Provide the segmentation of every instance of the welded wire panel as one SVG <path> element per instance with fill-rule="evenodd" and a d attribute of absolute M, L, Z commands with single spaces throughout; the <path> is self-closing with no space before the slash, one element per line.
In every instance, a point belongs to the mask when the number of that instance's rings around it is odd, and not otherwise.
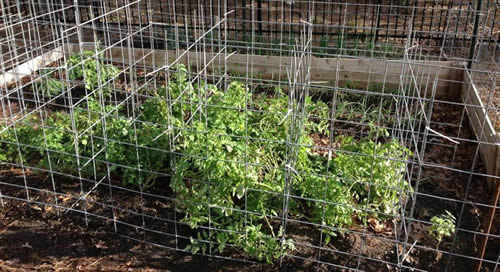
<path fill-rule="evenodd" d="M 494 220 L 498 202 L 498 176 L 497 95 L 499 50 L 497 30 L 498 4 L 493 1 L 345 1 L 178 1 L 124 0 L 116 1 L 3 1 L 0 6 L 0 105 L 0 206 L 6 210 L 13 205 L 42 210 L 46 218 L 83 226 L 90 231 L 98 229 L 129 240 L 179 252 L 249 263 L 257 269 L 299 269 L 380 271 L 393 270 L 432 271 L 497 270 L 499 266 L 498 244 L 500 236 Z"/>

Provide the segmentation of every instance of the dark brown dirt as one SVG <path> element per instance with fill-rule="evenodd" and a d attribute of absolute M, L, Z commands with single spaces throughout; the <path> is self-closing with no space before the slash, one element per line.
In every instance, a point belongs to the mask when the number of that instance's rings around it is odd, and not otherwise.
<path fill-rule="evenodd" d="M 78 224 L 66 216 L 60 219 L 44 216 L 44 210 L 39 211 L 33 206 L 28 209 L 26 203 L 10 202 L 2 211 L 2 222 L 0 229 L 0 271 L 40 270 L 45 271 L 73 271 L 77 270 L 90 271 L 102 270 L 107 271 L 165 271 L 169 270 L 180 271 L 231 271 L 242 270 L 241 263 L 188 255 L 165 250 L 145 244 L 134 242 L 109 233 L 103 228 L 86 228 L 84 224 Z"/>
<path fill-rule="evenodd" d="M 19 113 L 20 109 L 19 105 L 15 102 L 11 102 L 9 106 L 8 101 L 4 101 L 4 104 L 2 105 L 6 105 L 0 110 L 0 121 L 5 121 L 10 122 L 12 117 Z"/>
<path fill-rule="evenodd" d="M 173 218 L 171 202 L 146 196 L 142 199 L 136 194 L 123 191 L 115 191 L 113 204 L 123 210 L 115 210 L 115 217 L 123 223 L 118 225 L 116 234 L 113 230 L 112 219 L 105 220 L 88 216 L 88 227 L 82 213 L 57 214 L 57 209 L 40 203 L 54 203 L 54 195 L 47 193 L 40 193 L 30 190 L 30 199 L 34 202 L 29 205 L 25 202 L 5 199 L 0 214 L 0 268 L 51 270 L 142 270 L 231 271 L 275 271 L 280 268 L 276 265 L 251 264 L 185 254 L 119 237 L 125 235 L 131 238 L 165 246 L 175 246 L 175 241 L 167 236 L 152 232 L 173 233 L 172 225 L 152 218 L 144 220 L 149 231 L 145 232 L 141 230 L 142 220 L 140 216 L 134 216 L 131 211 L 141 211 L 147 215 L 154 215 L 159 218 Z M 358 259 L 355 255 L 370 256 L 391 262 L 395 262 L 394 243 L 387 234 L 379 233 L 390 241 L 385 241 L 368 229 L 364 231 L 366 236 L 362 238 L 363 229 L 359 226 L 352 229 L 353 232 L 334 238 L 332 243 L 321 254 L 311 245 L 319 245 L 319 231 L 309 226 L 290 222 L 287 227 L 291 237 L 297 241 L 297 249 L 294 254 L 306 260 L 286 258 L 281 269 L 285 271 L 309 271 L 314 268 L 324 271 L 332 270 L 331 266 L 319 265 L 311 260 L 319 258 L 322 262 L 345 266 L 356 267 Z M 79 185 L 65 180 L 57 191 L 66 191 L 68 196 L 58 196 L 59 205 L 68 206 L 76 199 Z M 105 192 L 89 197 L 86 207 L 88 212 L 106 217 L 104 206 L 97 201 L 107 202 Z M 29 186 L 48 189 L 50 182 L 31 173 L 27 173 Z M 369 271 L 379 271 L 387 266 L 377 261 L 367 261 L 363 257 L 360 261 L 360 266 Z M 13 189 L 8 186 L 0 186 L 4 196 L 26 198 L 24 189 Z M 23 180 L 17 171 L 12 171 L 15 175 L 10 176 L 2 174 L 14 183 L 22 186 Z M 178 235 L 189 236 L 196 234 L 188 228 L 178 225 Z M 234 258 L 245 258 L 238 252 L 233 250 L 228 256 Z M 189 241 L 179 239 L 179 248 L 184 248 Z M 167 191 L 157 191 L 156 194 L 169 195 Z"/>
<path fill-rule="evenodd" d="M 435 103 L 432 119 L 437 123 L 432 124 L 431 128 L 445 135 L 458 138 L 461 144 L 447 146 L 442 144 L 451 143 L 445 139 L 432 137 L 426 148 L 425 161 L 431 164 L 451 167 L 456 170 L 429 166 L 425 166 L 422 170 L 423 178 L 420 184 L 419 191 L 423 194 L 430 194 L 437 197 L 430 197 L 426 195 L 422 195 L 417 198 L 416 213 L 418 214 L 417 219 L 428 221 L 432 215 L 438 214 L 448 210 L 457 215 L 462 214 L 459 226 L 462 230 L 457 233 L 457 242 L 453 244 L 450 240 L 441 245 L 440 249 L 457 253 L 467 256 L 475 256 L 480 238 L 471 232 L 482 232 L 481 219 L 489 210 L 479 205 L 488 205 L 491 198 L 492 192 L 485 178 L 473 173 L 485 173 L 484 166 L 479 153 L 477 144 L 472 141 L 477 141 L 469 126 L 467 117 L 463 115 L 464 106 L 455 105 L 444 103 Z M 495 261 L 500 247 L 500 239 L 490 239 L 485 258 L 491 261 Z M 464 257 L 450 257 L 450 263 L 456 262 L 457 267 L 467 267 L 474 262 L 466 261 Z M 483 271 L 491 271 L 491 267 L 485 266 Z M 491 234 L 498 235 L 498 229 Z M 419 223 L 415 226 L 423 225 Z"/>

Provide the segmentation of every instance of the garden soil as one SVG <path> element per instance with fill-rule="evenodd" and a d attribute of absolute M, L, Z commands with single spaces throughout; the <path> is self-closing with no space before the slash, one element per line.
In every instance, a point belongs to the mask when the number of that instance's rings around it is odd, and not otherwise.
<path fill-rule="evenodd" d="M 285 257 L 281 266 L 258 263 L 236 261 L 192 255 L 155 246 L 159 244 L 176 248 L 176 238 L 160 234 L 165 232 L 173 233 L 173 223 L 161 223 L 153 218 L 143 218 L 140 214 L 155 215 L 162 218 L 179 219 L 181 215 L 174 213 L 169 186 L 160 186 L 165 190 L 152 193 L 168 197 L 162 198 L 145 195 L 141 198 L 138 194 L 123 190 L 113 190 L 112 197 L 105 187 L 88 196 L 86 208 L 89 212 L 100 214 L 103 218 L 86 217 L 80 213 L 58 211 L 53 207 L 40 204 L 55 202 L 53 194 L 30 191 L 31 203 L 4 198 L 0 211 L 0 271 L 97 271 L 269 271 L 343 271 L 342 265 L 367 271 L 396 271 L 397 251 L 404 249 L 393 242 L 397 231 L 391 222 L 380 222 L 370 217 L 365 225 L 359 222 L 352 226 L 349 232 L 332 238 L 330 243 L 321 251 L 306 244 L 319 245 L 321 231 L 303 224 L 291 223 L 287 225 L 287 232 L 296 242 L 295 258 Z M 416 206 L 407 208 L 413 210 L 413 218 L 427 222 L 432 215 L 443 213 L 445 208 L 456 214 L 462 213 L 461 228 L 473 231 L 480 231 L 479 217 L 487 212 L 479 207 L 464 205 L 456 201 L 446 201 L 447 197 L 477 203 L 487 202 L 488 186 L 483 179 L 448 170 L 436 171 L 436 168 L 422 167 Z M 428 233 L 428 226 L 418 221 L 413 224 L 408 244 L 418 241 L 402 265 L 433 271 L 442 271 L 448 265 L 450 271 L 470 271 L 475 263 L 467 258 L 449 257 L 433 250 L 436 242 Z M 456 148 L 446 148 L 435 143 L 445 144 L 447 139 L 437 138 L 429 141 L 425 151 L 426 161 L 446 165 L 453 165 L 456 169 L 471 170 L 469 167 L 482 168 L 482 164 L 472 165 L 477 148 L 476 143 L 464 141 Z M 446 135 L 472 139 L 472 135 L 466 124 L 460 127 L 462 110 L 458 106 L 435 103 L 432 128 Z M 477 238 L 472 233 L 459 233 L 457 241 L 448 239 L 440 245 L 440 249 L 470 256 L 475 256 Z M 1 183 L 19 184 L 19 188 L 1 185 L 2 194 L 13 197 L 26 198 L 22 173 L 17 169 L 3 169 L 0 178 Z M 61 177 L 55 177 L 58 191 L 73 192 L 75 197 L 57 197 L 58 204 L 66 206 L 77 198 L 80 187 L 78 182 L 65 180 Z M 27 183 L 33 187 L 51 189 L 51 178 L 27 172 Z M 101 202 L 137 213 L 121 212 L 118 208 L 113 214 L 103 205 L 94 204 Z M 176 229 L 177 233 L 184 236 L 195 235 L 188 227 Z M 114 216 L 129 225 L 115 227 L 112 220 L 106 219 Z M 244 258 L 239 251 L 226 253 L 230 258 Z M 147 232 L 135 227 L 143 224 L 154 230 Z M 189 242 L 178 239 L 178 248 L 184 248 Z M 439 195 L 443 200 L 427 197 L 427 195 Z M 490 247 L 498 246 L 498 241 L 490 241 Z M 325 265 L 327 262 L 338 266 Z M 158 181 L 168 183 L 167 179 Z"/>

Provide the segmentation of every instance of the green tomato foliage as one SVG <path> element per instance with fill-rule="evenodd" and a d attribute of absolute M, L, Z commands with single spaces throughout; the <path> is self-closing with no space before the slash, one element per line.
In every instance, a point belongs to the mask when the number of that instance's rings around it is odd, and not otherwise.
<path fill-rule="evenodd" d="M 429 229 L 429 233 L 438 241 L 436 248 L 438 248 L 443 238 L 447 237 L 451 237 L 455 231 L 456 224 L 456 220 L 455 216 L 448 211 L 446 213 L 438 216 L 434 216 L 430 219 L 431 225 Z"/>
<path fill-rule="evenodd" d="M 104 53 L 98 53 L 88 50 L 81 53 L 72 54 L 68 59 L 66 65 L 69 80 L 83 80 L 86 89 L 90 91 L 97 90 L 103 92 L 103 95 L 109 95 L 111 91 L 109 85 L 109 81 L 120 73 L 120 70 L 116 67 L 110 64 L 106 64 L 104 61 Z"/>
<path fill-rule="evenodd" d="M 229 246 L 241 249 L 246 255 L 271 263 L 295 249 L 293 240 L 286 236 L 281 224 L 283 209 L 285 181 L 292 182 L 288 208 L 289 215 L 322 225 L 326 244 L 336 235 L 352 225 L 354 218 L 362 218 L 368 214 L 380 218 L 396 216 L 411 187 L 405 176 L 406 161 L 412 153 L 382 130 L 383 140 L 377 141 L 340 136 L 331 139 L 341 146 L 330 156 L 321 155 L 313 150 L 312 134 L 329 136 L 331 112 L 326 103 L 308 98 L 305 103 L 308 114 L 304 128 L 298 139 L 298 147 L 292 177 L 287 162 L 291 145 L 289 104 L 291 103 L 285 90 L 275 89 L 274 93 L 253 93 L 244 83 L 232 82 L 223 90 L 207 82 L 191 83 L 188 68 L 180 65 L 173 68 L 165 85 L 153 91 L 136 106 L 133 117 L 127 115 L 123 105 L 106 105 L 94 94 L 69 113 L 61 111 L 41 116 L 32 114 L 4 130 L 0 135 L 0 161 L 34 166 L 55 171 L 80 175 L 90 178 L 110 172 L 112 177 L 120 176 L 123 184 L 146 189 L 154 185 L 161 175 L 171 176 L 169 185 L 161 184 L 156 186 L 169 186 L 175 194 L 177 211 L 183 214 L 181 221 L 198 232 L 187 249 L 194 253 L 210 250 L 221 253 Z M 67 64 L 70 80 L 83 80 L 87 90 L 103 90 L 109 96 L 108 81 L 121 72 L 115 67 L 105 63 L 94 52 L 86 51 L 69 58 Z M 436 230 L 441 238 L 449 233 Z"/>

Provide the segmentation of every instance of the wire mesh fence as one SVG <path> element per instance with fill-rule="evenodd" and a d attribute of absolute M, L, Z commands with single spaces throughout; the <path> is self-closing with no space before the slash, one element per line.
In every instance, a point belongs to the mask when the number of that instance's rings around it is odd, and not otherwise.
<path fill-rule="evenodd" d="M 278 51 L 275 45 L 282 44 L 293 46 L 294 40 L 300 33 L 300 19 L 313 23 L 313 37 L 317 53 L 329 53 L 333 54 L 339 47 L 352 47 L 352 55 L 361 54 L 357 51 L 370 51 L 370 46 L 403 47 L 411 22 L 412 30 L 421 45 L 440 47 L 446 34 L 448 52 L 454 57 L 471 58 L 467 52 L 452 52 L 455 48 L 460 49 L 475 46 L 472 41 L 477 34 L 473 29 L 480 24 L 475 21 L 487 11 L 490 15 L 488 39 L 498 41 L 498 12 L 498 3 L 492 1 L 460 1 L 362 1 L 358 0 L 339 3 L 334 1 L 292 1 L 225 1 L 187 1 L 174 2 L 154 1 L 151 5 L 153 15 L 157 21 L 167 24 L 170 28 L 175 24 L 187 24 L 186 32 L 190 30 L 194 24 L 192 11 L 193 7 L 203 6 L 207 23 L 226 5 L 227 9 L 235 11 L 228 18 L 226 39 L 233 41 L 235 47 L 245 50 L 247 43 L 254 39 L 261 53 L 267 54 Z M 100 2 L 93 6 L 96 14 L 105 10 L 104 4 Z M 114 24 L 122 22 L 124 18 L 114 17 L 107 22 Z M 148 9 L 143 2 L 139 7 L 138 14 Z M 314 15 L 307 13 L 315 5 Z M 382 48 L 380 54 L 392 50 Z M 156 46 L 163 48 L 164 44 L 160 41 Z M 122 5 L 117 2 L 116 6 Z M 102 23 L 101 19 L 96 21 Z"/>
<path fill-rule="evenodd" d="M 55 218 L 70 218 L 90 228 L 97 226 L 134 241 L 183 252 L 274 267 L 304 269 L 381 271 L 388 270 L 437 271 L 497 271 L 499 266 L 499 233 L 495 221 L 499 190 L 496 135 L 499 47 L 498 2 L 492 1 L 248 1 L 170 1 L 123 0 L 117 1 L 5 1 L 0 4 L 1 87 L 0 162 L 0 204 L 4 208 L 17 202 L 43 208 L 44 213 Z"/>

